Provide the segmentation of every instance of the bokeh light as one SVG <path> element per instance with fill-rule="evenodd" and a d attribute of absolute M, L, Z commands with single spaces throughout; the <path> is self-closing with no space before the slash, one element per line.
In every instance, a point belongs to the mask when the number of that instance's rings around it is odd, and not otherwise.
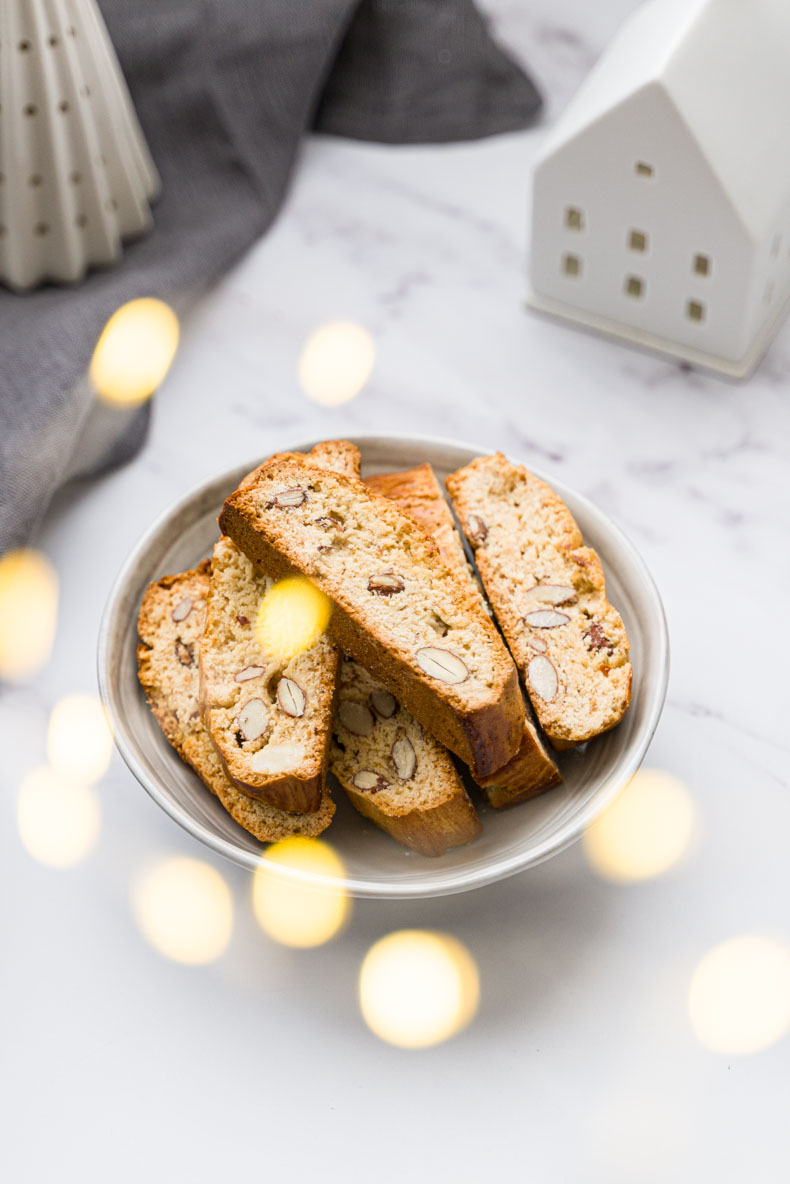
<path fill-rule="evenodd" d="M 636 773 L 626 789 L 610 808 L 586 830 L 583 841 L 585 854 L 592 869 L 605 880 L 616 883 L 633 883 L 654 878 L 668 871 L 682 856 L 688 847 L 693 829 L 693 807 L 689 793 L 681 781 L 662 770 L 645 768 Z"/>
<path fill-rule="evenodd" d="M 285 662 L 314 644 L 327 628 L 332 610 L 332 603 L 317 587 L 304 577 L 296 576 L 279 581 L 264 595 L 259 608 L 256 624 L 256 638 L 264 652 L 279 661 Z"/>
<path fill-rule="evenodd" d="M 94 783 L 101 779 L 109 766 L 112 748 L 112 736 L 102 705 L 96 697 L 88 694 L 74 693 L 63 698 L 55 705 L 50 716 L 47 737 L 47 752 L 51 766 L 58 771 L 86 783 Z"/>
<path fill-rule="evenodd" d="M 699 963 L 691 980 L 688 1002 L 691 1024 L 700 1043 L 711 1051 L 730 1056 L 756 1053 L 776 1043 L 790 1030 L 790 945 L 776 939 L 758 935 L 745 935 L 730 939 L 710 950 Z"/>
<path fill-rule="evenodd" d="M 152 298 L 141 298 L 122 305 L 108 321 L 96 345 L 90 367 L 90 377 L 94 390 L 101 399 L 111 404 L 125 406 L 141 403 L 152 395 L 165 379 L 176 353 L 179 340 L 179 322 L 175 313 L 165 302 Z"/>
<path fill-rule="evenodd" d="M 0 559 L 0 679 L 12 682 L 20 682 L 33 676 L 48 661 L 54 639 L 57 620 L 58 592 L 58 580 L 54 567 L 42 552 L 29 548 L 20 548 L 5 553 Z"/>
<path fill-rule="evenodd" d="M 20 784 L 17 803 L 17 826 L 22 844 L 31 856 L 40 863 L 53 868 L 70 868 L 81 862 L 95 846 L 100 830 L 100 808 L 98 796 L 91 787 L 80 783 L 47 766 L 40 766 L 29 773 Z"/>
<path fill-rule="evenodd" d="M 323 840 L 294 836 L 275 843 L 265 852 L 253 878 L 253 906 L 256 919 L 266 934 L 283 945 L 299 948 L 311 948 L 326 943 L 338 934 L 350 915 L 351 901 L 345 889 L 345 868 L 338 854 Z M 288 869 L 325 882 L 318 884 L 289 876 Z"/>
<path fill-rule="evenodd" d="M 374 944 L 364 959 L 359 976 L 359 1001 L 364 1020 L 376 1036 L 396 1046 L 413 1049 L 424 1048 L 445 1041 L 460 1031 L 471 1021 L 478 1007 L 480 990 L 478 969 L 473 957 L 462 943 L 450 936 L 430 931 L 406 930 L 390 934 Z"/>
<path fill-rule="evenodd" d="M 192 965 L 206 964 L 219 958 L 228 946 L 233 929 L 233 901 L 229 887 L 218 871 L 202 861 L 184 857 L 174 857 L 164 860 L 142 874 L 133 883 L 131 900 L 133 916 L 143 936 L 160 953 L 176 962 Z"/>
<path fill-rule="evenodd" d="M 370 377 L 375 363 L 376 347 L 371 335 L 361 324 L 345 321 L 335 321 L 321 325 L 310 335 L 302 349 L 299 364 L 299 381 L 306 395 L 315 402 L 325 406 L 336 406 L 350 401 L 360 393 Z"/>

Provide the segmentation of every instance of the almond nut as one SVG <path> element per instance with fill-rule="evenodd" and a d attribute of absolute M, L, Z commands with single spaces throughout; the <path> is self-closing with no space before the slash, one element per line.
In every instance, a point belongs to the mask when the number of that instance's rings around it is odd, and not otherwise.
<path fill-rule="evenodd" d="M 287 677 L 282 677 L 278 683 L 277 692 L 277 698 L 280 708 L 291 717 L 298 718 L 304 714 L 306 703 L 306 696 L 300 686 L 293 680 Z"/>
<path fill-rule="evenodd" d="M 574 587 L 565 585 L 547 584 L 537 584 L 529 589 L 523 594 L 525 599 L 554 605 L 577 602 L 577 594 Z"/>
<path fill-rule="evenodd" d="M 250 619 L 243 615 L 236 615 L 236 621 L 242 626 L 248 626 L 250 623 Z"/>
<path fill-rule="evenodd" d="M 550 609 L 532 611 L 524 618 L 527 624 L 534 628 L 547 629 L 552 629 L 567 624 L 570 618 L 567 614 Z"/>
<path fill-rule="evenodd" d="M 175 653 L 178 660 L 183 666 L 192 666 L 194 662 L 194 650 L 192 644 L 183 642 L 179 637 L 175 644 Z"/>
<path fill-rule="evenodd" d="M 607 636 L 599 623 L 594 622 L 587 631 L 583 635 L 589 646 L 589 648 L 595 651 L 606 649 L 612 652 L 614 648 L 613 644 Z"/>
<path fill-rule="evenodd" d="M 476 545 L 480 545 L 485 542 L 489 532 L 488 526 L 483 518 L 479 514 L 472 513 L 467 516 L 467 527 L 466 534 L 470 541 Z"/>
<path fill-rule="evenodd" d="M 292 487 L 281 491 L 274 495 L 273 499 L 268 504 L 268 508 L 274 507 L 281 508 L 291 508 L 301 506 L 307 499 L 307 493 L 302 487 Z"/>
<path fill-rule="evenodd" d="M 364 704 L 351 700 L 346 700 L 339 705 L 338 712 L 338 717 L 341 724 L 352 734 L 360 736 L 367 736 L 372 732 L 375 722 L 372 714 Z"/>
<path fill-rule="evenodd" d="M 235 683 L 242 683 L 259 676 L 265 673 L 265 667 L 254 665 L 250 665 L 239 671 L 234 677 Z"/>
<path fill-rule="evenodd" d="M 265 732 L 268 720 L 268 709 L 261 698 L 255 698 L 248 701 L 239 712 L 234 724 L 242 733 L 245 739 L 249 741 L 257 740 Z"/>
<path fill-rule="evenodd" d="M 381 790 L 389 788 L 390 784 L 382 775 L 370 770 L 362 770 L 355 774 L 352 780 L 352 784 L 357 788 L 366 792 L 375 793 Z"/>
<path fill-rule="evenodd" d="M 180 622 L 186 618 L 192 610 L 193 602 L 191 598 L 183 598 L 174 608 L 171 615 L 174 622 Z"/>
<path fill-rule="evenodd" d="M 370 704 L 373 711 L 376 715 L 383 719 L 387 719 L 392 717 L 398 709 L 398 703 L 394 696 L 383 688 L 372 691 L 370 695 Z"/>
<path fill-rule="evenodd" d="M 416 770 L 417 760 L 416 754 L 411 742 L 403 729 L 399 729 L 391 750 L 392 760 L 399 778 L 404 781 L 412 779 Z"/>
<path fill-rule="evenodd" d="M 371 592 L 381 596 L 390 596 L 401 592 L 405 589 L 405 584 L 402 578 L 390 571 L 370 576 L 368 582 L 368 590 Z"/>
<path fill-rule="evenodd" d="M 330 516 L 322 516 L 315 519 L 313 523 L 325 530 L 334 530 L 340 533 L 344 532 L 344 525 L 336 519 Z"/>
<path fill-rule="evenodd" d="M 543 655 L 538 655 L 530 660 L 527 672 L 528 681 L 533 692 L 540 698 L 546 702 L 551 702 L 558 692 L 559 682 L 556 670 L 551 661 Z"/>
<path fill-rule="evenodd" d="M 268 744 L 252 755 L 249 760 L 249 765 L 252 771 L 264 774 L 275 774 L 292 771 L 300 765 L 305 757 L 305 748 L 302 743 L 284 742 L 277 744 Z"/>
<path fill-rule="evenodd" d="M 536 636 L 527 638 L 527 643 L 535 652 L 544 653 L 547 651 L 548 647 L 546 643 L 542 638 Z"/>
<path fill-rule="evenodd" d="M 469 676 L 469 671 L 463 660 L 453 652 L 436 647 L 425 647 L 416 652 L 416 660 L 421 669 L 429 676 L 448 685 L 454 685 L 464 682 Z"/>

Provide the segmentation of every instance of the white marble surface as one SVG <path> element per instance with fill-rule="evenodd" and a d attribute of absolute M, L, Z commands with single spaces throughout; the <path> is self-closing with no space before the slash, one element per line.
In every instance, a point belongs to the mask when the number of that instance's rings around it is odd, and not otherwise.
<path fill-rule="evenodd" d="M 530 168 L 542 129 L 477 144 L 400 150 L 324 140 L 307 145 L 295 185 L 278 225 L 188 317 L 177 362 L 156 401 L 152 434 L 141 456 L 118 473 L 60 496 L 41 538 L 61 577 L 60 622 L 52 661 L 29 689 L 3 693 L 3 1005 L 4 1179 L 16 1182 L 231 1179 L 246 1174 L 284 1179 L 379 1180 L 743 1181 L 785 1181 L 790 1042 L 732 1059 L 709 1052 L 694 1037 L 687 1014 L 688 981 L 703 953 L 731 935 L 766 932 L 788 941 L 787 637 L 783 624 L 787 573 L 790 328 L 785 327 L 750 385 L 733 386 L 531 317 L 522 309 Z M 434 432 L 504 449 L 578 487 L 618 520 L 643 553 L 664 596 L 674 651 L 668 703 L 647 762 L 682 778 L 693 800 L 697 828 L 689 856 L 665 877 L 634 887 L 614 887 L 594 877 L 579 846 L 514 880 L 465 896 L 407 904 L 360 902 L 340 939 L 312 952 L 290 952 L 262 935 L 251 916 L 248 876 L 202 849 L 154 806 L 116 757 L 100 787 L 103 832 L 95 852 L 73 871 L 47 870 L 25 854 L 15 831 L 15 785 L 42 759 L 47 712 L 61 694 L 94 688 L 95 632 L 110 582 L 134 541 L 156 515 L 193 483 L 284 440 L 366 429 Z M 480 966 L 483 999 L 475 1022 L 455 1040 L 417 1054 L 389 1048 L 365 1029 L 355 996 L 359 963 L 375 938 L 406 925 L 444 929 L 464 940 Z M 213 965 L 189 969 L 163 959 L 140 936 L 129 913 L 129 881 L 150 859 L 177 853 L 200 857 L 220 869 L 235 894 L 235 927 L 229 951 Z M 634 0 L 488 0 L 501 36 L 532 68 L 549 96 L 548 119 L 560 109 Z M 300 392 L 295 372 L 300 346 L 315 324 L 339 316 L 367 324 L 379 346 L 375 372 L 364 394 L 344 408 L 318 410 Z"/>

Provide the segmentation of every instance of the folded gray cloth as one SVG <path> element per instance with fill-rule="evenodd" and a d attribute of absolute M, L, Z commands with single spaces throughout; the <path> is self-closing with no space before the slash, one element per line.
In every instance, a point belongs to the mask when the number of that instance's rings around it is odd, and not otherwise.
<path fill-rule="evenodd" d="M 163 182 L 152 233 L 127 246 L 122 261 L 110 270 L 93 272 L 78 288 L 47 287 L 23 296 L 0 289 L 0 551 L 28 540 L 55 490 L 68 478 L 119 463 L 139 448 L 145 436 L 149 407 L 130 413 L 97 408 L 84 377 L 95 342 L 107 319 L 121 303 L 141 295 L 160 296 L 181 307 L 228 267 L 271 223 L 282 201 L 302 137 L 310 130 L 386 142 L 424 142 L 478 137 L 525 126 L 541 103 L 530 80 L 491 40 L 472 0 L 133 0 L 99 0 Z"/>

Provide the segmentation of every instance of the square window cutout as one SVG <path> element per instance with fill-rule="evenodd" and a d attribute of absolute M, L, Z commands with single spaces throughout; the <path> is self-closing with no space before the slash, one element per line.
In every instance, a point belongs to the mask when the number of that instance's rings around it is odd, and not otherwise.
<path fill-rule="evenodd" d="M 644 282 L 640 277 L 634 276 L 628 276 L 625 285 L 625 292 L 630 297 L 638 299 L 643 297 L 645 288 Z"/>
<path fill-rule="evenodd" d="M 653 178 L 655 170 L 652 165 L 643 161 L 637 161 L 635 164 L 635 171 L 638 176 L 645 178 Z"/>
<path fill-rule="evenodd" d="M 629 249 L 636 252 L 646 252 L 648 245 L 648 236 L 645 232 L 637 230 L 631 230 L 629 236 Z"/>
<path fill-rule="evenodd" d="M 704 276 L 709 276 L 711 269 L 711 261 L 709 256 L 700 253 L 694 256 L 694 272 L 699 275 Z"/>
<path fill-rule="evenodd" d="M 577 277 L 581 274 L 582 266 L 582 261 L 577 255 L 567 254 L 563 258 L 563 271 L 570 276 Z"/>
<path fill-rule="evenodd" d="M 565 224 L 567 228 L 580 231 L 584 229 L 584 214 L 582 210 L 574 207 L 567 207 L 565 213 Z"/>
<path fill-rule="evenodd" d="M 698 322 L 704 321 L 705 317 L 705 307 L 703 303 L 695 300 L 690 300 L 687 304 L 686 309 L 687 315 L 689 319 Z"/>

